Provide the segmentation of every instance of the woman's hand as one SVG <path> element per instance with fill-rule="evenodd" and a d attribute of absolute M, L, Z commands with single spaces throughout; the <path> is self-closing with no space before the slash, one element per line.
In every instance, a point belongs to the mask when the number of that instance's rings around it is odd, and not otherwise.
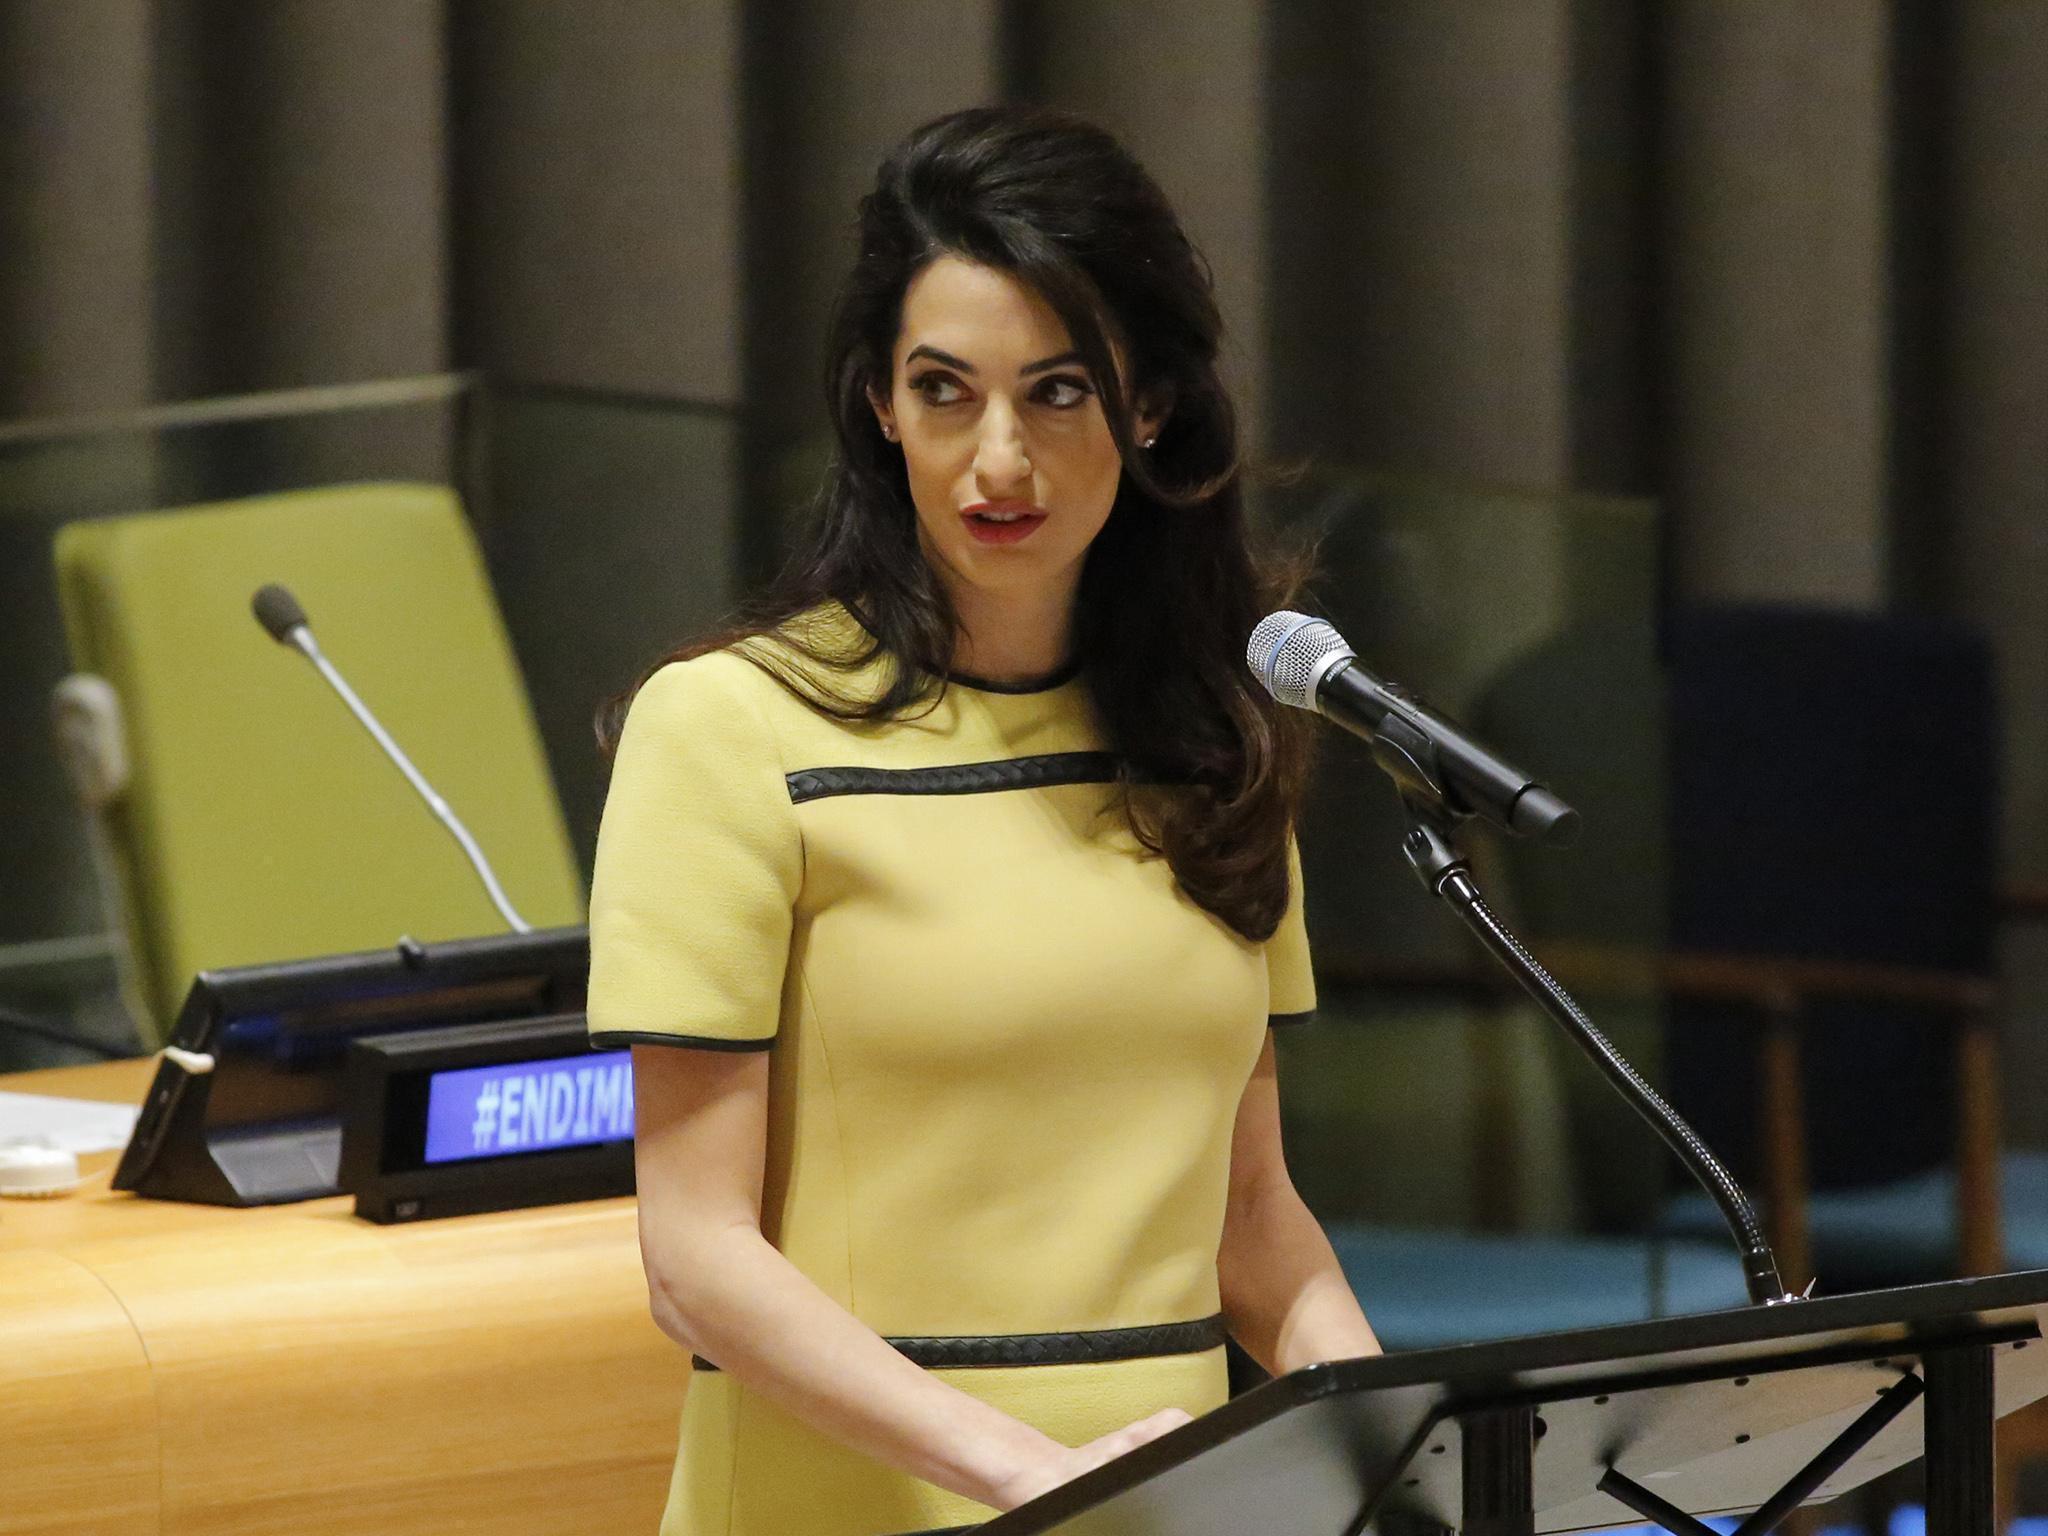
<path fill-rule="evenodd" d="M 1047 1459 L 1032 1462 L 998 1485 L 993 1502 L 995 1508 L 1005 1512 L 1192 1421 L 1190 1415 L 1179 1408 L 1167 1408 L 1102 1436 L 1078 1448 L 1058 1447 Z"/>

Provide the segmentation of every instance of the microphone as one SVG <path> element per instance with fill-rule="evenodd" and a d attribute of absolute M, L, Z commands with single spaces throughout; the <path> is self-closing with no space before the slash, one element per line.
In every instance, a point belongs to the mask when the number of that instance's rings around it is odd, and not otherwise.
<path fill-rule="evenodd" d="M 1284 610 L 1261 620 L 1249 639 L 1247 661 L 1264 686 L 1283 704 L 1316 710 L 1368 742 L 1378 763 L 1395 779 L 1409 818 L 1402 849 L 1428 893 L 1447 901 L 1485 947 L 1568 1034 L 1710 1194 L 1739 1246 L 1751 1302 L 1768 1305 L 1789 1301 L 1755 1205 L 1707 1145 L 1620 1052 L 1490 908 L 1449 836 L 1457 820 L 1474 814 L 1511 833 L 1563 844 L 1576 835 L 1578 816 L 1569 806 L 1409 694 L 1365 671 L 1338 632 L 1324 620 Z"/>
<path fill-rule="evenodd" d="M 1456 818 L 1475 815 L 1506 832 L 1558 846 L 1569 844 L 1578 834 L 1579 814 L 1545 787 L 1518 770 L 1406 690 L 1375 677 L 1357 661 L 1354 651 L 1328 621 L 1282 609 L 1261 620 L 1248 641 L 1247 662 L 1262 684 L 1282 704 L 1314 710 L 1372 745 L 1374 757 L 1396 782 L 1403 795 Z"/>
<path fill-rule="evenodd" d="M 285 644 L 297 646 L 293 631 L 304 630 L 307 642 L 311 644 L 311 634 L 306 614 L 294 595 L 282 585 L 273 583 L 261 587 L 252 598 L 252 610 L 259 623 L 273 639 Z"/>
<path fill-rule="evenodd" d="M 524 934 L 534 930 L 514 908 L 474 838 L 438 793 L 434 790 L 323 653 L 314 638 L 305 611 L 293 594 L 280 584 L 267 584 L 254 594 L 251 605 L 254 616 L 272 638 L 306 656 L 458 843 L 501 916 L 513 931 Z"/>

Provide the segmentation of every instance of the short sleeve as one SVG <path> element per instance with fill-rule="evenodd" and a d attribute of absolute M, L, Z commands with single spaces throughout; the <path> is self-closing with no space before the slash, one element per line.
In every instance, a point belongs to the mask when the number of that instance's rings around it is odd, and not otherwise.
<path fill-rule="evenodd" d="M 1269 1023 L 1275 1026 L 1302 1023 L 1313 1017 L 1317 1003 L 1305 922 L 1302 872 L 1298 847 L 1291 835 L 1288 844 L 1289 902 L 1280 924 L 1265 946 L 1269 986 Z"/>
<path fill-rule="evenodd" d="M 774 735 L 752 687 L 752 665 L 728 653 L 717 653 L 661 668 L 636 694 L 622 732 L 600 828 L 590 907 L 591 970 L 587 1012 L 592 1043 L 607 1047 L 652 1043 L 742 1050 L 767 1048 L 777 1032 L 794 908 L 803 875 L 801 843 Z"/>

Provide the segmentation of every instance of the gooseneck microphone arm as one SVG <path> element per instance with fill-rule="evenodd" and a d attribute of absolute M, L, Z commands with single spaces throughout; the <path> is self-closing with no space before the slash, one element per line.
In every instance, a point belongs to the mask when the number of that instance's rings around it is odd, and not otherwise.
<path fill-rule="evenodd" d="M 1402 848 L 1426 890 L 1447 902 L 1486 948 L 1587 1055 L 1596 1068 L 1652 1128 L 1714 1201 L 1739 1250 L 1751 1303 L 1771 1305 L 1795 1299 L 1786 1293 L 1773 1253 L 1753 1203 L 1720 1160 L 1690 1126 L 1640 1074 L 1487 904 L 1463 859 L 1449 840 L 1449 828 L 1430 824 L 1404 796 L 1410 826 Z"/>
<path fill-rule="evenodd" d="M 1451 838 L 1459 824 L 1481 811 L 1462 802 L 1456 786 L 1444 783 L 1437 753 L 1415 750 L 1414 723 L 1458 730 L 1430 712 L 1403 711 L 1401 732 L 1369 732 L 1356 710 L 1325 710 L 1321 691 L 1325 679 L 1343 676 L 1354 654 L 1328 623 L 1281 611 L 1260 622 L 1247 651 L 1252 669 L 1279 702 L 1326 713 L 1370 742 L 1376 759 L 1395 781 L 1408 823 L 1401 849 L 1426 890 L 1449 904 L 1485 947 L 1568 1035 L 1666 1144 L 1717 1205 L 1740 1252 L 1748 1294 L 1753 1304 L 1772 1305 L 1798 1299 L 1787 1294 L 1754 1204 L 1712 1150 L 1638 1072 L 1488 905 Z M 1572 816 L 1554 796 L 1547 799 L 1543 821 L 1527 829 L 1540 836 L 1565 818 L 1551 813 L 1550 805 Z M 1523 792 L 1549 795 L 1532 783 Z M 1493 816 L 1498 825 L 1510 825 L 1508 816 Z"/>
<path fill-rule="evenodd" d="M 303 609 L 288 589 L 274 583 L 258 590 L 252 602 L 252 612 L 272 638 L 307 658 L 457 842 L 504 921 L 516 933 L 531 933 L 533 927 L 515 910 L 477 842 L 444 799 L 437 793 L 324 654 L 314 638 Z"/>

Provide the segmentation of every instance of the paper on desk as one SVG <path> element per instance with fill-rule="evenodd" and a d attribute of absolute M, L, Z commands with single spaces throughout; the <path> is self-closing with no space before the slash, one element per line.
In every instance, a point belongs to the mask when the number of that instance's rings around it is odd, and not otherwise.
<path fill-rule="evenodd" d="M 139 1112 L 136 1106 L 43 1095 L 0 1091 L 0 1143 L 31 1141 L 80 1154 L 122 1149 L 131 1137 Z"/>

